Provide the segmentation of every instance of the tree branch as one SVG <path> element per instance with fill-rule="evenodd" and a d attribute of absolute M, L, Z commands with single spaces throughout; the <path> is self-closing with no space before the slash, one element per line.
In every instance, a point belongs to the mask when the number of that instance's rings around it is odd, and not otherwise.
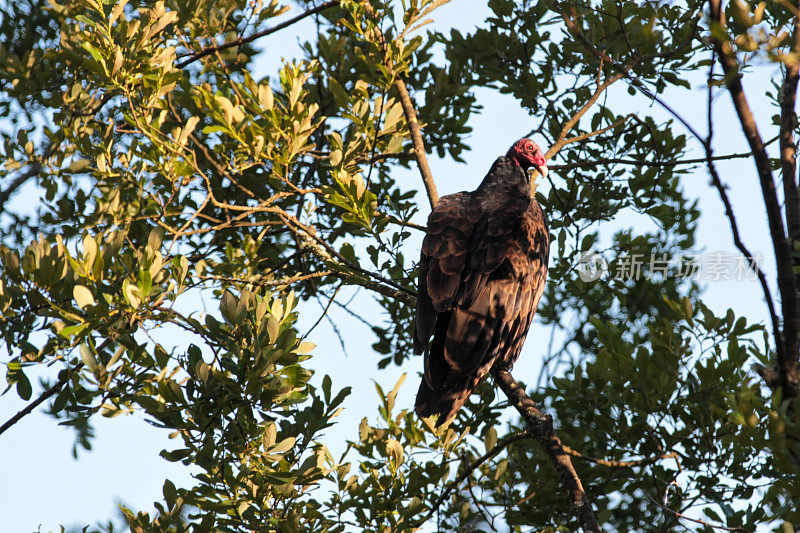
<path fill-rule="evenodd" d="M 661 167 L 672 167 L 680 165 L 684 165 L 705 163 L 709 160 L 706 156 L 702 158 L 690 159 L 671 161 L 641 161 L 632 159 L 616 158 L 606 158 L 596 159 L 589 161 L 583 161 L 558 165 L 548 165 L 549 170 L 568 170 L 578 168 L 590 168 L 606 164 L 625 164 L 638 166 Z M 752 157 L 752 152 L 745 153 L 737 153 L 720 156 L 712 156 L 711 160 L 716 161 Z"/>
<path fill-rule="evenodd" d="M 778 352 L 778 368 L 785 397 L 795 397 L 798 392 L 798 355 L 800 355 L 800 311 L 798 305 L 797 282 L 794 275 L 790 245 L 783 223 L 782 215 L 768 156 L 743 88 L 739 73 L 739 65 L 729 41 L 724 42 L 711 31 L 711 38 L 717 58 L 724 71 L 726 84 L 738 116 L 741 127 L 751 149 L 760 181 L 777 268 L 778 287 L 781 297 L 781 311 L 783 318 L 783 330 L 782 341 L 785 349 Z M 709 0 L 711 23 L 721 28 L 725 28 L 725 19 L 720 0 Z"/>
<path fill-rule="evenodd" d="M 562 147 L 577 142 L 579 142 L 592 137 L 606 132 L 620 125 L 634 115 L 630 114 L 621 118 L 607 126 L 594 131 L 583 133 L 564 140 Z"/>
<path fill-rule="evenodd" d="M 781 114 L 780 121 L 780 154 L 788 236 L 790 246 L 793 250 L 800 237 L 800 199 L 796 179 L 796 145 L 793 138 L 793 132 L 797 120 L 795 111 L 798 83 L 800 76 L 800 62 L 795 61 L 786 65 L 786 71 L 780 99 Z M 795 53 L 800 51 L 800 19 L 795 15 L 792 39 L 792 49 Z"/>
<path fill-rule="evenodd" d="M 35 408 L 54 395 L 57 394 L 70 378 L 70 373 L 80 371 L 84 366 L 84 362 L 79 362 L 72 370 L 66 369 L 60 372 L 61 376 L 56 383 L 46 390 L 38 397 L 4 423 L 0 428 L 0 434 L 3 433 L 24 417 L 31 413 Z M 101 344 L 97 346 L 96 351 L 99 352 L 106 348 L 111 344 L 112 340 L 107 338 Z"/>
<path fill-rule="evenodd" d="M 7 188 L 1 191 L 0 192 L 0 214 L 4 213 L 4 206 L 6 202 L 13 194 L 18 189 L 30 179 L 35 176 L 41 171 L 41 164 L 33 164 L 11 181 Z"/>
<path fill-rule="evenodd" d="M 708 136 L 703 144 L 706 154 L 706 164 L 714 186 L 717 190 L 725 209 L 725 214 L 729 221 L 734 244 L 745 257 L 756 274 L 762 289 L 770 317 L 776 349 L 780 359 L 784 347 L 781 340 L 780 323 L 776 312 L 772 295 L 764 273 L 757 264 L 753 256 L 741 239 L 740 233 L 731 202 L 728 197 L 726 188 L 719 175 L 714 161 L 720 159 L 713 156 L 713 137 L 714 133 L 713 122 L 713 87 L 711 83 L 713 76 L 714 65 L 713 61 L 708 74 L 707 119 Z M 743 155 L 748 156 L 753 155 L 749 152 Z M 772 138 L 767 145 L 776 140 Z"/>
<path fill-rule="evenodd" d="M 0 214 L 4 213 L 4 208 L 5 204 L 16 191 L 30 179 L 36 176 L 41 172 L 43 162 L 52 156 L 56 146 L 51 140 L 46 140 L 41 159 L 35 159 L 25 171 L 21 172 L 17 177 L 12 180 L 6 189 L 0 191 Z"/>
<path fill-rule="evenodd" d="M 246 37 L 239 37 L 232 41 L 219 45 L 205 48 L 188 56 L 187 58 L 176 65 L 178 69 L 183 68 L 195 61 L 219 51 L 238 46 L 251 42 L 259 38 L 269 35 L 294 24 L 308 17 L 321 12 L 329 8 L 339 5 L 339 0 L 330 0 L 322 4 L 273 27 L 257 32 Z"/>
<path fill-rule="evenodd" d="M 550 146 L 545 155 L 545 159 L 550 159 L 566 145 L 577 140 L 581 140 L 579 136 L 568 140 L 566 136 L 573 127 L 577 124 L 580 119 L 592 106 L 596 102 L 609 86 L 627 75 L 627 71 L 634 66 L 631 64 L 626 66 L 620 71 L 611 76 L 606 78 L 602 84 L 599 84 L 595 91 L 589 99 L 563 126 L 556 141 Z M 613 127 L 617 124 L 612 124 L 609 128 Z M 574 22 L 571 27 L 574 27 Z"/>
<path fill-rule="evenodd" d="M 508 436 L 502 439 L 494 446 L 482 456 L 475 461 L 458 476 L 453 481 L 434 503 L 426 516 L 418 523 L 413 526 L 416 528 L 420 527 L 432 517 L 449 495 L 483 463 L 497 455 L 512 443 L 532 437 L 533 433 L 529 430 L 515 435 Z"/>
<path fill-rule="evenodd" d="M 420 126 L 417 120 L 416 111 L 404 82 L 400 77 L 393 83 L 398 91 L 403 109 L 410 131 L 414 148 L 414 153 L 419 171 L 425 187 L 431 208 L 433 208 L 438 201 L 438 193 L 428 163 Z"/>
<path fill-rule="evenodd" d="M 432 210 L 438 201 L 438 194 L 432 174 L 429 167 L 422 135 L 415 108 L 403 79 L 398 74 L 393 84 L 398 92 L 411 137 L 414 149 L 414 154 Z M 393 62 L 389 56 L 385 38 L 379 27 L 376 23 L 375 31 L 382 53 L 382 61 L 390 71 L 394 68 Z M 364 6 L 368 16 L 374 18 L 376 13 L 369 0 L 364 0 Z M 429 13 L 436 5 L 429 9 L 425 10 L 424 14 Z"/>
<path fill-rule="evenodd" d="M 564 451 L 569 455 L 599 465 L 618 468 L 635 467 L 655 463 L 661 460 L 671 458 L 677 458 L 677 454 L 672 452 L 648 458 L 624 461 L 617 461 L 587 456 L 562 444 Z"/>
<path fill-rule="evenodd" d="M 585 48 L 597 57 L 601 62 L 607 61 L 610 67 L 619 73 L 623 73 L 628 83 L 633 87 L 638 90 L 649 99 L 658 103 L 674 117 L 696 138 L 702 143 L 703 139 L 699 134 L 677 111 L 651 91 L 639 79 L 630 76 L 629 72 L 634 64 L 628 66 L 620 64 L 608 56 L 605 51 L 599 49 L 587 39 L 580 29 L 562 8 L 559 2 L 557 3 L 561 16 L 573 36 L 577 38 Z M 669 57 L 686 48 L 687 44 L 664 52 L 638 57 L 636 63 L 652 59 Z"/>
<path fill-rule="evenodd" d="M 795 111 L 798 83 L 800 76 L 800 63 L 796 60 L 792 63 L 787 63 L 785 76 L 780 98 L 781 117 L 779 134 L 780 138 L 780 155 L 782 176 L 789 247 L 792 252 L 792 266 L 796 267 L 800 261 L 798 254 L 798 248 L 800 244 L 800 199 L 796 178 L 796 145 L 793 135 L 797 120 Z M 793 377 L 788 379 L 796 384 L 799 378 L 797 365 L 798 361 L 796 356 L 793 360 L 784 358 L 784 363 L 780 364 L 781 372 Z M 792 35 L 792 51 L 796 53 L 800 50 L 800 19 L 796 13 L 793 20 L 794 29 Z M 795 278 L 795 286 L 800 285 L 800 273 L 796 273 Z"/>
<path fill-rule="evenodd" d="M 491 372 L 496 382 L 529 426 L 531 432 L 541 444 L 556 470 L 562 484 L 569 493 L 574 513 L 578 518 L 583 530 L 589 532 L 601 532 L 600 528 L 594 516 L 591 504 L 585 492 L 580 479 L 572 464 L 570 459 L 554 430 L 552 418 L 542 413 L 520 385 L 507 370 L 493 369 Z"/>
<path fill-rule="evenodd" d="M 665 503 L 657 501 L 645 491 L 644 493 L 650 500 L 661 508 L 663 512 L 672 514 L 674 516 L 679 519 L 688 521 L 715 529 L 726 531 L 748 533 L 750 531 L 740 527 L 728 527 L 712 523 L 699 519 L 688 517 L 667 507 Z M 669 490 L 669 486 L 668 486 L 664 496 L 665 501 L 667 498 L 667 494 Z"/>
<path fill-rule="evenodd" d="M 0 435 L 22 419 L 29 414 L 37 407 L 45 401 L 59 392 L 64 385 L 70 378 L 70 370 L 63 370 L 61 376 L 56 383 L 46 390 L 38 397 L 4 423 L 0 428 Z M 84 366 L 84 362 L 79 362 L 71 371 L 78 371 Z"/>

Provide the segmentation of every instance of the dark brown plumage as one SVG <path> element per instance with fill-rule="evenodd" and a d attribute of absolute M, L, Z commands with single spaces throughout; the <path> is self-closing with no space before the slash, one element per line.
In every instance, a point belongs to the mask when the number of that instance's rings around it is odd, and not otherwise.
<path fill-rule="evenodd" d="M 414 346 L 416 353 L 425 353 L 424 376 L 417 395 L 415 410 L 420 417 L 438 414 L 437 427 L 452 419 L 478 383 L 493 366 L 510 368 L 518 357 L 545 285 L 549 244 L 547 224 L 539 204 L 533 197 L 534 187 L 527 171 L 532 166 L 545 175 L 547 168 L 539 147 L 527 138 L 513 144 L 507 155 L 496 160 L 478 188 L 472 192 L 461 192 L 441 197 L 429 218 L 420 258 Z"/>

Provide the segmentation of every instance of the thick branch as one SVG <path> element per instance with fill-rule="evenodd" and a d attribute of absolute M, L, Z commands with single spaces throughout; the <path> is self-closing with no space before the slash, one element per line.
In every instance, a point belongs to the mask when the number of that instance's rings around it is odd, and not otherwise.
<path fill-rule="evenodd" d="M 438 194 L 432 174 L 429 167 L 422 135 L 415 108 L 403 79 L 398 75 L 393 84 L 398 92 L 400 100 L 409 129 L 414 149 L 414 154 L 420 174 L 424 184 L 431 208 L 438 202 Z M 382 32 L 376 23 L 374 30 L 380 46 L 382 55 L 382 60 L 390 72 L 395 67 L 388 53 L 388 47 Z M 369 0 L 365 0 L 364 5 L 367 15 L 374 18 L 376 13 Z M 425 10 L 426 14 L 436 6 L 435 4 L 431 9 Z"/>
<path fill-rule="evenodd" d="M 554 430 L 551 417 L 542 413 L 520 385 L 507 370 L 493 369 L 492 375 L 511 403 L 519 412 L 528 425 L 531 432 L 541 444 L 554 467 L 562 484 L 569 493 L 574 513 L 579 519 L 582 529 L 589 532 L 601 532 L 600 528 L 594 516 L 591 504 L 583 488 L 582 483 L 559 439 Z"/>
<path fill-rule="evenodd" d="M 712 31 L 711 36 L 716 56 L 724 71 L 726 84 L 738 116 L 740 125 L 752 152 L 760 181 L 777 268 L 778 287 L 781 297 L 781 310 L 783 317 L 783 338 L 784 348 L 778 355 L 778 370 L 781 376 L 781 384 L 787 397 L 797 395 L 798 375 L 798 363 L 800 324 L 800 311 L 798 304 L 797 283 L 793 272 L 792 257 L 789 241 L 785 230 L 769 159 L 752 111 L 744 92 L 739 73 L 739 66 L 730 42 L 720 40 Z M 709 0 L 712 23 L 724 28 L 725 22 L 720 0 Z"/>
<path fill-rule="evenodd" d="M 206 48 L 190 55 L 175 66 L 180 69 L 202 58 L 217 52 L 233 47 L 240 46 L 276 32 L 294 24 L 308 17 L 321 12 L 329 8 L 339 5 L 339 0 L 331 0 L 275 26 L 250 35 L 246 37 L 239 37 L 232 41 L 219 45 Z"/>
<path fill-rule="evenodd" d="M 419 171 L 425 187 L 431 208 L 433 208 L 438 201 L 438 195 L 432 174 L 427 161 L 426 153 L 420 127 L 414 106 L 404 81 L 399 77 L 394 84 L 400 96 L 401 103 L 409 128 L 414 148 L 414 153 Z"/>
<path fill-rule="evenodd" d="M 793 132 L 796 122 L 795 107 L 797 94 L 798 80 L 800 76 L 800 62 L 796 61 L 786 66 L 786 72 L 781 94 L 780 153 L 785 201 L 788 236 L 791 244 L 800 239 L 800 201 L 796 179 L 796 146 L 793 136 Z M 792 47 L 795 52 L 800 51 L 800 20 L 796 16 L 794 20 L 793 41 Z"/>
<path fill-rule="evenodd" d="M 795 111 L 798 83 L 800 76 L 800 62 L 795 61 L 786 65 L 786 72 L 780 98 L 781 115 L 780 122 L 780 156 L 785 205 L 785 211 L 790 249 L 794 252 L 793 259 L 793 266 L 799 265 L 797 248 L 800 240 L 800 199 L 796 177 L 796 145 L 793 135 L 794 129 L 797 121 Z M 800 50 L 800 18 L 795 14 L 792 38 L 792 51 L 796 53 Z M 796 284 L 800 284 L 800 274 L 796 274 Z"/>

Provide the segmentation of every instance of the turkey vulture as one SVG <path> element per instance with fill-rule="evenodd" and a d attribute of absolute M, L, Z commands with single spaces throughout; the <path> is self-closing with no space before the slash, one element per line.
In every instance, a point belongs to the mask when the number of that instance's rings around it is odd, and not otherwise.
<path fill-rule="evenodd" d="M 438 414 L 437 427 L 450 422 L 478 383 L 492 367 L 510 368 L 518 357 L 545 285 L 547 270 L 549 239 L 547 224 L 540 206 L 534 198 L 535 177 L 528 172 L 532 167 L 545 176 L 548 169 L 540 149 L 531 139 L 521 139 L 510 148 L 505 156 L 498 158 L 475 191 L 454 193 L 441 198 L 429 216 L 419 264 L 418 293 L 414 339 L 414 351 L 419 354 L 424 352 L 424 376 L 417 395 L 415 409 L 420 418 Z"/>

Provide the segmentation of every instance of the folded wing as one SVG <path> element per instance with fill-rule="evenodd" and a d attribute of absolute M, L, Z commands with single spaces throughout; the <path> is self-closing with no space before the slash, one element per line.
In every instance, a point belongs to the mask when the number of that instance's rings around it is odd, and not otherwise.
<path fill-rule="evenodd" d="M 500 356 L 505 364 L 511 365 L 518 355 L 543 288 L 546 274 L 546 252 L 542 261 L 532 261 L 528 250 L 520 246 L 520 214 L 528 208 L 528 202 L 507 205 L 501 210 L 486 210 L 469 192 L 442 197 L 429 219 L 428 232 L 422 246 L 418 285 L 419 291 L 414 343 L 417 353 L 425 353 L 425 376 L 418 393 L 416 410 L 421 417 L 439 414 L 438 426 L 450 420 L 467 399 L 472 390 Z"/>

